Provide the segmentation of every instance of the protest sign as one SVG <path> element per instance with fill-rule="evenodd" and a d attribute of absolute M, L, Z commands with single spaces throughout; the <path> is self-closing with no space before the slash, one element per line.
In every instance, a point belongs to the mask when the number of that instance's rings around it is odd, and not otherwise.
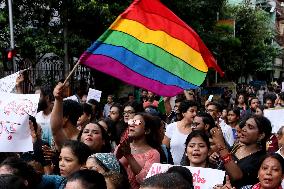
<path fill-rule="evenodd" d="M 29 122 L 29 115 L 35 115 L 37 111 L 37 108 L 40 95 L 38 94 L 20 94 L 6 93 L 0 92 L 0 152 L 22 152 L 33 151 L 32 139 L 30 134 L 30 130 L 28 122 Z"/>
<path fill-rule="evenodd" d="M 223 184 L 223 183 L 225 176 L 225 171 L 217 170 L 218 169 L 204 168 L 198 167 L 182 166 L 188 168 L 191 172 L 193 177 L 193 181 L 194 189 L 211 189 L 217 184 Z M 166 172 L 170 167 L 174 166 L 175 165 L 166 164 L 154 163 L 151 167 L 146 177 L 147 178 L 157 174 Z"/>
<path fill-rule="evenodd" d="M 19 75 L 20 71 L 18 72 L 17 72 L 13 74 L 12 74 L 0 79 L 0 92 L 4 92 L 11 93 L 14 88 L 16 84 L 16 80 Z"/>
<path fill-rule="evenodd" d="M 76 95 L 72 95 L 72 96 L 67 97 L 62 100 L 72 100 L 78 102 L 79 102 L 79 100 L 77 96 Z"/>
<path fill-rule="evenodd" d="M 102 91 L 97 90 L 90 88 L 89 89 L 87 97 L 87 101 L 91 100 L 89 99 L 94 99 L 98 101 L 99 102 L 100 102 L 100 98 L 101 98 Z"/>
<path fill-rule="evenodd" d="M 277 131 L 281 128 L 279 127 L 284 126 L 284 108 L 278 108 L 280 109 L 274 108 L 276 109 L 265 109 L 264 112 L 264 116 L 268 118 L 271 122 L 272 128 L 272 133 L 277 133 Z"/>

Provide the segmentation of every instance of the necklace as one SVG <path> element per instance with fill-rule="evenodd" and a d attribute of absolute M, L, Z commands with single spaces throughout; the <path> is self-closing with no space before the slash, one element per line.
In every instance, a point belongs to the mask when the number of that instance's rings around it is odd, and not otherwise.
<path fill-rule="evenodd" d="M 239 160 L 249 156 L 257 152 L 258 151 L 260 150 L 258 149 L 254 150 L 251 152 L 247 152 L 245 148 L 245 146 L 243 146 L 239 148 L 239 152 L 236 153 L 237 157 Z"/>

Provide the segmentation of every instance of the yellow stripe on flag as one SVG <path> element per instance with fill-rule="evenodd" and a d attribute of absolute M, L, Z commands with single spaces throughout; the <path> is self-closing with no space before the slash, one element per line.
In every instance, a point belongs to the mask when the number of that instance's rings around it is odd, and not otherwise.
<path fill-rule="evenodd" d="M 179 40 L 172 37 L 163 31 L 156 31 L 149 29 L 142 24 L 138 22 L 132 20 L 124 19 L 118 19 L 109 29 L 123 32 L 133 36 L 134 37 L 143 42 L 153 44 L 163 49 L 169 53 L 179 58 L 195 68 L 203 72 L 207 72 L 208 68 L 201 55 L 201 54 L 183 42 Z"/>

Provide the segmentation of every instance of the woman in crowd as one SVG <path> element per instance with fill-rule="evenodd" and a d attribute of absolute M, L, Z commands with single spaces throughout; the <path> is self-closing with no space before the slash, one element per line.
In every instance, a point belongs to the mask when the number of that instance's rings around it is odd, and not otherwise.
<path fill-rule="evenodd" d="M 127 172 L 130 184 L 133 189 L 139 188 L 140 184 L 146 176 L 149 170 L 153 163 L 160 163 L 160 154 L 156 149 L 160 147 L 160 142 L 156 140 L 158 140 L 159 131 L 156 129 L 159 127 L 153 127 L 154 124 L 156 124 L 152 116 L 148 115 L 144 113 L 139 113 L 133 117 L 135 118 L 129 120 L 129 132 L 128 136 L 129 138 L 119 145 L 116 150 L 116 156 L 120 161 L 126 170 Z"/>
<path fill-rule="evenodd" d="M 90 99 L 87 103 L 91 105 L 92 107 L 92 112 L 91 121 L 97 121 L 103 117 L 102 114 L 102 109 L 100 104 L 97 100 L 93 99 Z"/>
<path fill-rule="evenodd" d="M 256 116 L 251 116 L 247 119 L 242 127 L 242 131 L 240 139 L 240 143 L 243 145 L 239 145 L 230 152 L 227 148 L 224 141 L 221 130 L 217 128 L 213 128 L 211 131 L 213 138 L 214 143 L 217 145 L 218 153 L 221 160 L 223 161 L 225 169 L 231 178 L 234 182 L 232 184 L 238 188 L 243 186 L 257 183 L 257 169 L 259 166 L 261 157 L 265 155 L 266 151 L 266 141 L 270 135 L 272 130 L 270 121 L 266 117 Z M 213 159 L 218 159 L 218 157 L 213 157 Z M 215 156 L 217 154 L 212 154 Z"/>
<path fill-rule="evenodd" d="M 138 112 L 142 111 L 143 107 L 142 106 L 138 104 L 134 101 L 135 102 L 128 102 L 124 105 L 123 112 L 123 120 L 125 125 L 124 127 L 125 129 L 122 134 L 120 139 L 120 143 L 124 141 L 128 136 L 128 120 L 133 119 L 135 115 L 136 112 Z"/>
<path fill-rule="evenodd" d="M 111 141 L 114 141 L 116 145 L 118 145 L 120 141 L 120 139 L 123 133 L 127 127 L 128 126 L 124 124 L 123 119 L 123 109 L 121 105 L 117 103 L 116 103 L 112 105 L 110 109 L 109 116 L 108 125 L 109 123 L 109 129 L 111 136 Z"/>
<path fill-rule="evenodd" d="M 284 174 L 284 160 L 279 154 L 273 153 L 272 154 L 268 154 L 262 158 L 261 163 L 260 161 L 261 164 L 258 170 L 258 183 L 257 183 L 253 185 L 247 185 L 242 187 L 241 189 L 282 189 L 281 185 Z M 232 185 L 229 179 L 226 179 L 226 184 L 223 186 L 217 186 L 213 188 L 215 189 L 233 189 Z"/>
<path fill-rule="evenodd" d="M 261 162 L 261 165 L 258 172 L 258 177 L 259 183 L 258 183 L 251 187 L 251 188 L 256 189 L 277 189 L 282 188 L 281 185 L 282 180 L 284 175 L 284 161 L 282 157 L 278 154 L 268 154 L 270 155 L 266 155 Z"/>
<path fill-rule="evenodd" d="M 119 173 L 120 173 L 120 166 L 119 162 L 113 153 L 97 153 L 95 154 L 91 154 L 93 155 L 89 156 L 86 162 L 86 168 L 89 169 L 94 170 L 102 174 L 105 174 L 106 172 L 113 171 Z"/>
<path fill-rule="evenodd" d="M 73 173 L 79 170 L 84 167 L 87 159 L 91 154 L 91 151 L 89 147 L 85 144 L 81 142 L 69 140 L 67 140 L 63 145 L 60 152 L 59 161 L 60 175 L 64 177 L 68 177 Z"/>
<path fill-rule="evenodd" d="M 185 147 L 185 151 L 186 157 L 185 155 L 185 160 L 181 162 L 181 165 L 195 167 L 201 167 L 205 168 L 208 167 L 208 154 L 210 149 L 210 145 L 208 136 L 206 135 L 204 131 L 196 130 L 191 133 L 188 136 L 185 143 L 186 149 Z"/>
<path fill-rule="evenodd" d="M 197 103 L 193 101 L 182 101 L 179 108 L 184 118 L 180 121 L 169 124 L 166 128 L 165 139 L 164 137 L 163 143 L 170 149 L 173 159 L 174 164 L 176 165 L 180 164 L 184 151 L 184 144 L 188 135 L 189 134 L 190 134 L 192 130 L 191 125 L 195 116 L 196 116 L 197 110 Z"/>
<path fill-rule="evenodd" d="M 84 129 L 81 131 L 80 132 L 78 136 L 78 140 L 79 140 L 89 146 L 89 147 L 93 153 L 99 153 L 97 152 L 107 153 L 111 151 L 111 148 L 109 140 L 109 136 L 108 136 L 106 131 L 105 130 L 98 122 L 93 122 L 95 123 L 90 123 L 86 125 Z"/>

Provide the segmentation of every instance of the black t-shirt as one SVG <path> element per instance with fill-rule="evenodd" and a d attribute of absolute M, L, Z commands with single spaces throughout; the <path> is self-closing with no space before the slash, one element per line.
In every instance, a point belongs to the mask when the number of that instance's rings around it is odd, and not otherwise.
<path fill-rule="evenodd" d="M 262 158 L 266 153 L 265 151 L 259 151 L 257 152 L 252 154 L 240 160 L 233 155 L 233 160 L 235 161 L 242 171 L 243 175 L 243 179 L 232 182 L 232 185 L 236 187 L 237 189 L 247 185 L 253 185 L 257 183 L 258 181 L 257 175 L 258 177 L 258 171 L 260 166 L 260 162 Z"/>

